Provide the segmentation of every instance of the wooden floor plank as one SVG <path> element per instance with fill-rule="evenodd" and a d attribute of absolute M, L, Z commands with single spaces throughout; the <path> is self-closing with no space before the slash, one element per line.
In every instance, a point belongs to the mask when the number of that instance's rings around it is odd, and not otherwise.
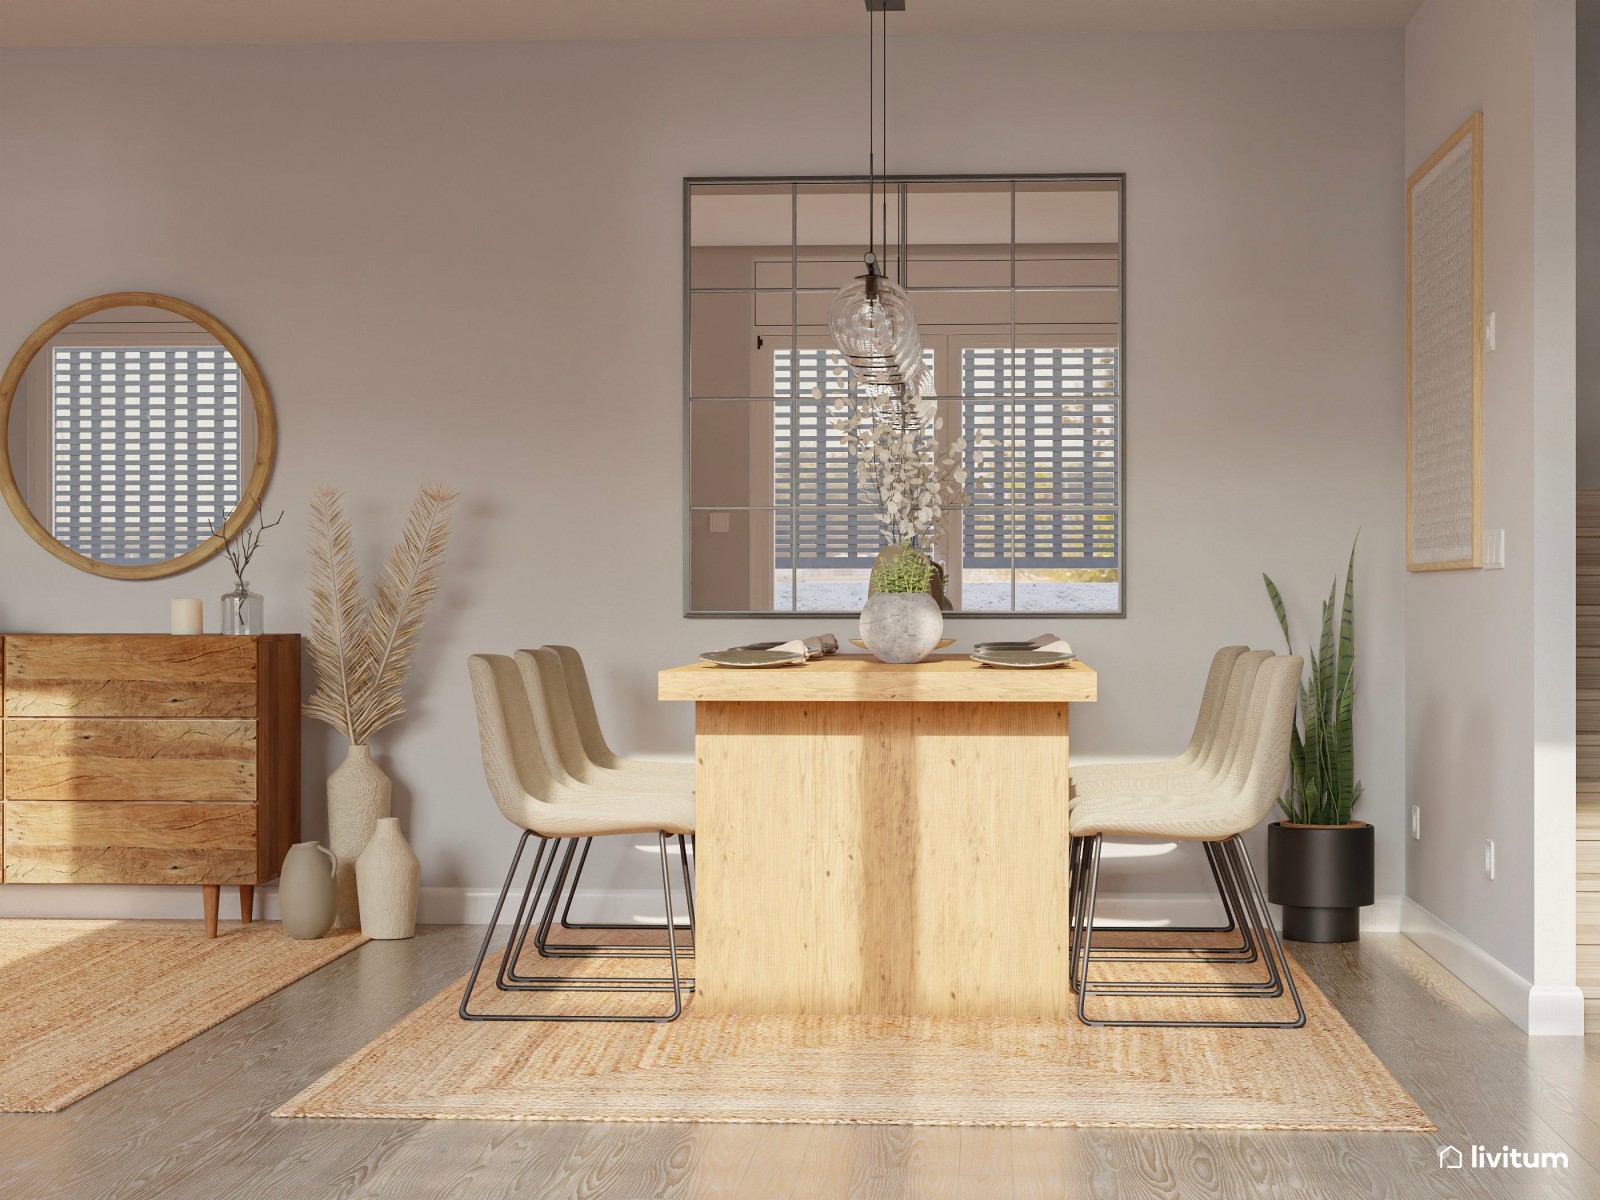
<path fill-rule="evenodd" d="M 59 1114 L 0 1116 L 0 1196 L 45 1200 L 278 1200 L 282 1198 L 473 1200 L 518 1197 L 895 1197 L 1027 1200 L 1046 1197 L 1303 1197 L 1544 1199 L 1600 1195 L 1600 1039 L 1530 1039 L 1400 935 L 1372 935 L 1352 946 L 1294 946 L 1305 968 L 1440 1127 L 1438 1135 L 1167 1130 L 534 1123 L 530 1122 L 278 1120 L 269 1112 L 443 987 L 469 964 L 478 930 L 430 926 L 412 942 L 370 943 Z M 1476 1143 L 1569 1154 L 1567 1171 L 1440 1171 L 1435 1156 L 1440 1145 Z"/>

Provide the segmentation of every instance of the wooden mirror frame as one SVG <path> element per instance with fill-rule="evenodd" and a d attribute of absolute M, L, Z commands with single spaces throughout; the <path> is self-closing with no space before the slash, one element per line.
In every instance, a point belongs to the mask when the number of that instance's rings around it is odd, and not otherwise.
<path fill-rule="evenodd" d="M 18 348 L 0 381 L 0 490 L 16 519 L 33 539 L 56 558 L 76 568 L 102 577 L 135 580 L 159 578 L 181 573 L 218 554 L 224 545 L 223 538 L 209 537 L 184 554 L 162 562 L 130 566 L 99 562 L 72 550 L 53 537 L 28 506 L 16 482 L 9 449 L 9 420 L 17 387 L 40 349 L 58 334 L 86 315 L 120 307 L 153 307 L 190 320 L 211 334 L 233 357 L 250 392 L 256 420 L 254 465 L 238 505 L 223 527 L 223 537 L 233 537 L 256 512 L 271 475 L 275 457 L 276 429 L 273 403 L 257 363 L 234 333 L 216 317 L 189 303 L 167 295 L 143 292 L 116 292 L 95 296 L 60 310 L 37 328 Z"/>

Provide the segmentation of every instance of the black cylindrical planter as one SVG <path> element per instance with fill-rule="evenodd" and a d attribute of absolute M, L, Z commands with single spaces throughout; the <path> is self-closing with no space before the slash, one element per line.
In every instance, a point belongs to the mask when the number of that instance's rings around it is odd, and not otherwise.
<path fill-rule="evenodd" d="M 1283 905 L 1283 937 L 1291 940 L 1313 942 L 1345 942 L 1359 939 L 1359 908 L 1374 902 L 1374 828 L 1366 823 L 1332 826 L 1297 825 L 1275 822 L 1268 826 L 1268 900 Z"/>

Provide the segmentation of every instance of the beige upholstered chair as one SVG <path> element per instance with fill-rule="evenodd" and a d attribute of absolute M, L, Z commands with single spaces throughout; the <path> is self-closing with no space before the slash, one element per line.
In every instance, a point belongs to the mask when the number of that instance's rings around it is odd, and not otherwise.
<path fill-rule="evenodd" d="M 602 731 L 582 657 L 574 647 L 560 645 L 545 645 L 543 649 L 552 652 L 560 663 L 580 741 L 586 757 L 595 767 L 628 773 L 669 777 L 678 783 L 693 787 L 695 767 L 693 763 L 685 763 L 620 757 L 610 749 Z"/>
<path fill-rule="evenodd" d="M 693 804 L 694 765 L 624 759 L 612 754 L 604 743 L 580 655 L 570 647 L 545 646 L 537 650 L 517 650 L 515 657 L 529 695 L 537 730 L 549 761 L 560 764 L 566 778 L 578 787 L 591 786 L 646 795 L 670 794 Z M 550 909 L 541 921 L 535 943 L 540 955 L 561 956 L 603 954 L 660 957 L 663 948 L 642 946 L 630 940 L 582 943 L 549 941 L 556 907 L 560 905 L 559 924 L 563 930 L 637 930 L 639 926 L 620 923 L 572 920 L 571 910 L 592 845 L 592 838 L 568 844 L 557 874 L 557 887 L 551 892 Z M 684 838 L 678 838 L 678 855 L 692 921 L 692 865 Z M 597 761 L 591 754 L 600 753 L 612 766 Z M 680 955 L 693 956 L 692 947 L 680 949 Z"/>
<path fill-rule="evenodd" d="M 459 1011 L 464 1020 L 524 1020 L 669 1021 L 681 1014 L 683 993 L 694 984 L 680 975 L 668 858 L 668 838 L 691 835 L 694 825 L 693 802 L 668 792 L 654 795 L 576 784 L 552 767 L 541 741 L 521 673 L 511 657 L 475 654 L 468 663 L 477 714 L 484 771 L 491 794 L 506 819 L 523 831 L 467 984 Z M 515 975 L 516 958 L 564 840 L 655 832 L 660 852 L 670 978 L 537 977 Z M 670 991 L 673 997 L 672 1011 L 663 1015 L 477 1013 L 470 1010 L 472 995 L 530 837 L 539 842 L 495 982 L 499 990 L 515 992 Z"/>
<path fill-rule="evenodd" d="M 1210 786 L 1223 775 L 1239 752 L 1242 731 L 1241 716 L 1247 709 L 1260 666 L 1274 655 L 1269 651 L 1249 651 L 1244 647 L 1224 647 L 1215 654 L 1204 687 L 1195 731 L 1185 752 L 1176 759 L 1149 763 L 1104 764 L 1071 769 L 1073 803 L 1097 795 L 1124 795 L 1145 792 L 1196 792 Z M 1235 907 L 1213 844 L 1203 845 L 1207 864 L 1225 911 L 1226 923 L 1219 925 L 1174 926 L 1163 932 L 1216 934 L 1228 941 L 1201 947 L 1174 947 L 1170 942 L 1141 940 L 1139 944 L 1117 946 L 1123 958 L 1135 953 L 1167 956 L 1179 950 L 1191 955 L 1204 951 L 1229 957 L 1240 954 L 1253 957 L 1258 949 Z M 1105 932 L 1121 935 L 1139 935 L 1138 928 L 1107 926 Z M 1237 945 L 1231 940 L 1237 932 Z"/>
<path fill-rule="evenodd" d="M 1189 743 L 1179 756 L 1170 760 L 1092 764 L 1070 767 L 1070 778 L 1074 791 L 1104 790 L 1100 785 L 1128 777 L 1157 780 L 1188 772 L 1205 762 L 1218 734 L 1224 700 L 1236 661 L 1249 650 L 1247 646 L 1226 646 L 1216 651 L 1207 674 L 1195 726 Z"/>
<path fill-rule="evenodd" d="M 1078 1015 L 1085 1023 L 1112 1025 L 1207 1025 L 1253 1027 L 1297 1027 L 1304 1024 L 1304 1011 L 1241 836 L 1265 818 L 1280 795 L 1289 764 L 1289 750 L 1303 660 L 1298 656 L 1281 656 L 1260 664 L 1238 727 L 1237 748 L 1224 771 L 1203 789 L 1174 792 L 1131 792 L 1074 799 L 1069 817 L 1073 848 L 1073 986 L 1078 995 Z M 1092 978 L 1095 909 L 1102 839 L 1106 836 L 1198 841 L 1212 845 L 1222 869 L 1220 883 L 1260 946 L 1268 974 L 1265 981 L 1234 982 L 1106 981 Z M 1086 1003 L 1096 996 L 1239 996 L 1261 998 L 1280 997 L 1287 988 L 1298 1014 L 1293 1021 L 1247 1020 L 1205 1021 L 1135 1020 L 1090 1020 Z"/>
<path fill-rule="evenodd" d="M 1233 659 L 1219 705 L 1215 709 L 1213 736 L 1204 740 L 1203 750 L 1185 768 L 1147 772 L 1135 769 L 1144 764 L 1106 764 L 1113 769 L 1080 778 L 1080 772 L 1090 771 L 1089 766 L 1070 772 L 1074 797 L 1114 794 L 1123 795 L 1143 791 L 1167 792 L 1205 789 L 1226 773 L 1240 749 L 1240 725 L 1248 709 L 1257 674 L 1262 664 L 1274 656 L 1271 650 L 1244 651 Z M 1156 763 L 1149 766 L 1164 768 L 1166 763 Z"/>

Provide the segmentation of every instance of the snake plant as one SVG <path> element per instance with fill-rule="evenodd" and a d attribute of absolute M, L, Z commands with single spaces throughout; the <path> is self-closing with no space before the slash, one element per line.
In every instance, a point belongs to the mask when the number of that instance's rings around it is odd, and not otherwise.
<path fill-rule="evenodd" d="M 1355 646 L 1354 573 L 1355 545 L 1351 548 L 1340 612 L 1337 646 L 1333 637 L 1338 583 L 1336 577 L 1323 607 L 1320 646 L 1307 652 L 1308 670 L 1300 690 L 1299 725 L 1292 732 L 1291 750 L 1292 780 L 1278 803 L 1290 822 L 1311 825 L 1343 825 L 1350 822 L 1352 809 L 1364 790 L 1354 776 L 1353 710 Z M 1272 579 L 1264 574 L 1266 589 L 1292 654 L 1292 642 L 1285 605 Z"/>

